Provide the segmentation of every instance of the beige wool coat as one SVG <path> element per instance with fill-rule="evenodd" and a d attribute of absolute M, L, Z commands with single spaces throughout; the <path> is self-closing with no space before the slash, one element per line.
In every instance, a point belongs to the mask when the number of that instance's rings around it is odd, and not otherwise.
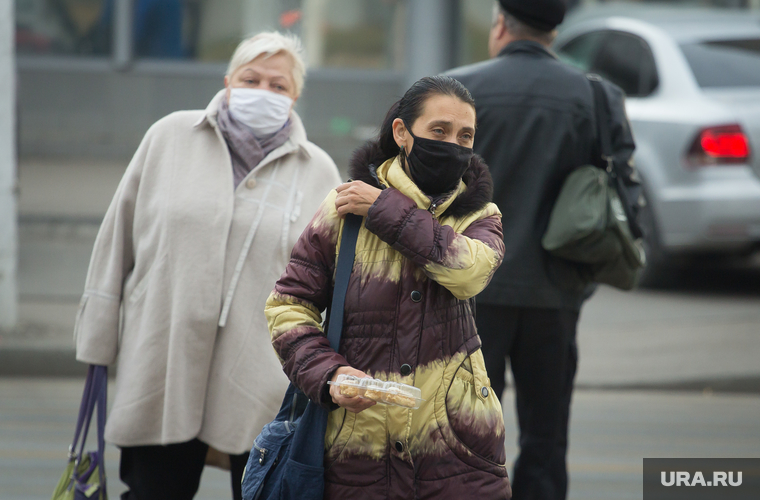
<path fill-rule="evenodd" d="M 197 438 L 223 452 L 237 454 L 249 451 L 257 432 L 275 416 L 288 383 L 271 345 L 264 312 L 265 301 L 287 264 L 293 245 L 328 192 L 341 182 L 337 168 L 327 153 L 308 141 L 300 118 L 293 112 L 291 138 L 265 157 L 235 189 L 230 154 L 216 122 L 217 109 L 225 93 L 220 91 L 205 110 L 175 112 L 155 123 L 148 131 L 123 176 L 96 239 L 74 332 L 77 360 L 87 363 L 109 365 L 118 359 L 115 393 L 106 428 L 106 440 L 120 446 L 179 443 Z"/>

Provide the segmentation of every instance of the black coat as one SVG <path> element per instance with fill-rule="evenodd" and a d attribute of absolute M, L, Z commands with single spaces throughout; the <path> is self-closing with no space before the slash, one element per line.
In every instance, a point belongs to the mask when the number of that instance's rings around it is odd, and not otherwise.
<path fill-rule="evenodd" d="M 478 296 L 478 302 L 523 307 L 562 308 L 578 309 L 590 290 L 573 288 L 571 275 L 578 270 L 573 264 L 551 256 L 541 247 L 541 239 L 547 227 L 551 210 L 566 176 L 575 168 L 585 164 L 601 165 L 597 136 L 591 84 L 583 73 L 559 61 L 552 53 L 536 42 L 517 41 L 510 44 L 494 59 L 453 70 L 446 73 L 462 82 L 471 91 L 476 103 L 478 127 L 475 138 L 475 152 L 482 156 L 490 167 L 494 186 L 494 201 L 502 212 L 506 251 L 503 262 L 487 289 Z M 610 105 L 613 148 L 623 164 L 629 165 L 635 147 L 624 107 L 624 95 L 618 87 L 605 81 L 605 88 Z M 634 168 L 627 166 L 627 182 L 637 183 Z"/>

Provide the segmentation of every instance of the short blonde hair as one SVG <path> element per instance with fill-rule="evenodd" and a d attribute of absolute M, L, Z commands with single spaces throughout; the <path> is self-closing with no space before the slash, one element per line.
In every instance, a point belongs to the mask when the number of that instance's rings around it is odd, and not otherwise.
<path fill-rule="evenodd" d="M 303 59 L 303 50 L 301 41 L 296 35 L 290 34 L 284 35 L 278 32 L 262 32 L 241 42 L 236 49 L 229 63 L 226 75 L 230 76 L 240 67 L 252 61 L 263 54 L 267 57 L 283 52 L 291 58 L 293 65 L 292 74 L 295 84 L 296 96 L 300 95 L 304 85 L 306 69 Z"/>

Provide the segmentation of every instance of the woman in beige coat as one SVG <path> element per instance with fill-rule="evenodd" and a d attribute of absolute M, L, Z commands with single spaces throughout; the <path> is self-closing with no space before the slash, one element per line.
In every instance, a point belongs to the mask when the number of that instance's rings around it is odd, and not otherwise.
<path fill-rule="evenodd" d="M 193 499 L 209 449 L 229 455 L 234 498 L 239 498 L 240 476 L 255 435 L 275 416 L 288 382 L 271 347 L 263 309 L 267 297 L 288 261 L 292 247 L 326 194 L 341 181 L 335 165 L 326 153 L 307 140 L 301 121 L 292 108 L 303 88 L 304 72 L 299 39 L 274 33 L 263 33 L 241 42 L 230 62 L 223 88 L 204 110 L 174 112 L 151 126 L 126 171 L 97 236 L 75 329 L 77 360 L 106 366 L 119 360 L 115 394 L 106 427 L 106 439 L 121 448 L 120 476 L 129 489 L 121 499 Z"/>

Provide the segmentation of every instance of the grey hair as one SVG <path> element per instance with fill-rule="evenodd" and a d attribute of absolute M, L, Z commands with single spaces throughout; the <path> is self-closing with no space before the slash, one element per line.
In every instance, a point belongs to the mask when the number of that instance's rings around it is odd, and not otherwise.
<path fill-rule="evenodd" d="M 306 68 L 303 58 L 303 49 L 301 41 L 296 35 L 290 34 L 284 35 L 278 32 L 262 32 L 241 42 L 237 47 L 230 60 L 227 71 L 226 76 L 230 77 L 240 67 L 247 64 L 263 54 L 267 58 L 279 53 L 286 53 L 292 59 L 292 75 L 295 85 L 296 96 L 300 95 L 304 85 Z"/>
<path fill-rule="evenodd" d="M 503 24 L 509 33 L 514 37 L 518 39 L 526 39 L 533 40 L 548 46 L 553 42 L 557 34 L 557 30 L 545 31 L 541 30 L 528 25 L 515 17 L 504 9 L 497 0 L 494 4 L 492 20 L 492 27 L 498 23 L 498 15 L 501 14 L 504 20 Z"/>

